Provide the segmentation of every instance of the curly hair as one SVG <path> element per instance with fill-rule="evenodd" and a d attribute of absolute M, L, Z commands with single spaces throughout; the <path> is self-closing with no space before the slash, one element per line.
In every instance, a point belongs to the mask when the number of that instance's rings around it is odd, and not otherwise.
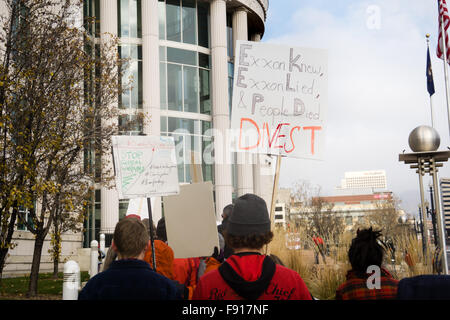
<path fill-rule="evenodd" d="M 358 230 L 356 238 L 353 239 L 350 247 L 348 253 L 349 260 L 351 264 L 352 268 L 356 275 L 363 278 L 366 276 L 367 268 L 372 265 L 378 265 L 380 268 L 383 260 L 384 250 L 383 246 L 379 243 L 378 239 L 381 235 L 381 230 L 375 231 L 371 227 L 368 229 Z"/>
<path fill-rule="evenodd" d="M 224 236 L 226 245 L 234 249 L 246 248 L 257 249 L 261 249 L 265 245 L 271 242 L 274 236 L 272 231 L 262 234 L 249 234 L 245 236 L 237 236 L 228 234 L 225 232 Z"/>

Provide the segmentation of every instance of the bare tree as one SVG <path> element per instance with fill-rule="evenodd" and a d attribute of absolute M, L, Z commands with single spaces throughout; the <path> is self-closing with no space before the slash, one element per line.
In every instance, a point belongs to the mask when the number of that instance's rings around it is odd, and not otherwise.
<path fill-rule="evenodd" d="M 344 231 L 345 227 L 343 218 L 333 211 L 334 205 L 333 203 L 326 202 L 323 197 L 320 197 L 321 186 L 312 186 L 308 181 L 299 181 L 294 185 L 293 192 L 293 197 L 296 202 L 300 203 L 302 220 L 305 227 L 310 238 L 317 236 L 321 237 L 326 243 L 332 244 L 337 243 L 339 237 Z"/>
<path fill-rule="evenodd" d="M 385 239 L 393 239 L 395 235 L 399 230 L 400 226 L 399 219 L 400 217 L 399 212 L 399 208 L 400 200 L 394 196 L 384 201 L 380 201 L 375 204 L 375 209 L 367 214 L 363 219 L 361 224 L 357 225 L 356 228 L 367 227 L 371 226 L 375 229 L 380 229 Z"/>
<path fill-rule="evenodd" d="M 17 217 L 22 214 L 20 208 L 28 208 L 27 229 L 35 235 L 35 242 L 28 295 L 34 297 L 37 293 L 37 283 L 44 240 L 52 226 L 61 226 L 67 219 L 79 222 L 83 221 L 89 194 L 93 191 L 93 171 L 83 167 L 83 153 L 95 147 L 96 151 L 100 155 L 109 151 L 111 135 L 118 131 L 115 121 L 119 112 L 112 106 L 123 89 L 119 84 L 121 65 L 117 52 L 117 38 L 96 47 L 89 46 L 91 35 L 83 29 L 73 25 L 73 13 L 82 10 L 82 0 L 4 0 L 8 12 L 3 21 L 3 31 L 0 35 L 1 50 L 0 83 L 0 219 L 1 226 L 0 241 L 0 278 L 4 266 Z M 101 166 L 101 182 L 107 182 L 112 179 L 112 173 Z M 62 230 L 54 230 L 57 234 Z"/>

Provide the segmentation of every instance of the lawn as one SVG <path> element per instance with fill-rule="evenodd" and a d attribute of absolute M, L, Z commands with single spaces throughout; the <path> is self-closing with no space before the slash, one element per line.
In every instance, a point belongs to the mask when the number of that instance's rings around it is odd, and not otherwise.
<path fill-rule="evenodd" d="M 54 279 L 51 273 L 39 275 L 38 290 L 38 296 L 32 299 L 41 300 L 62 300 L 63 274 L 62 272 L 58 274 L 58 278 Z M 24 277 L 10 278 L 5 278 L 1 280 L 0 291 L 0 300 L 20 300 L 24 299 L 26 300 L 31 299 L 26 297 L 26 293 L 28 289 L 29 280 L 29 276 Z M 86 282 L 89 278 L 88 272 L 81 272 L 81 282 Z"/>

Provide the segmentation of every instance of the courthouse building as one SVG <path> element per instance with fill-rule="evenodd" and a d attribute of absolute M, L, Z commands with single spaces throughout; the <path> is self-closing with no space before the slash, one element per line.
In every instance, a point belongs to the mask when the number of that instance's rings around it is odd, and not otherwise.
<path fill-rule="evenodd" d="M 120 37 L 119 55 L 131 59 L 129 71 L 124 77 L 133 76 L 133 87 L 118 98 L 121 115 L 118 121 L 120 134 L 172 135 L 182 150 L 176 154 L 184 160 L 178 166 L 179 183 L 191 183 L 191 151 L 201 154 L 213 147 L 215 156 L 221 153 L 225 146 L 222 141 L 213 141 L 210 128 L 224 133 L 230 126 L 232 85 L 233 80 L 234 45 L 236 40 L 247 40 L 260 41 L 264 33 L 268 4 L 267 0 L 248 0 L 236 1 L 214 0 L 210 1 L 194 0 L 117 0 L 86 0 L 84 16 L 98 16 L 95 29 L 100 41 L 106 32 Z M 217 219 L 220 220 L 221 211 L 235 197 L 247 193 L 255 193 L 270 199 L 267 190 L 261 190 L 261 185 L 272 185 L 271 181 L 261 183 L 261 164 L 272 162 L 264 157 L 258 158 L 258 165 L 247 164 L 237 165 L 216 159 L 213 163 L 207 163 L 202 159 L 203 180 L 213 182 Z M 118 199 L 117 190 L 104 188 L 96 191 L 96 233 L 112 234 L 116 223 L 126 212 L 127 202 Z M 136 110 L 141 110 L 150 117 L 151 121 L 142 127 L 138 126 L 133 132 L 120 129 L 136 116 Z M 156 199 L 153 213 L 155 222 L 162 216 L 160 199 Z M 91 238 L 88 230 L 85 239 Z M 175 132 L 184 129 L 183 133 Z"/>
<path fill-rule="evenodd" d="M 213 147 L 215 155 L 222 154 L 225 147 L 223 141 L 215 141 L 211 135 L 211 128 L 224 133 L 230 126 L 232 87 L 233 81 L 234 49 L 236 40 L 260 41 L 264 34 L 269 0 L 85 0 L 81 17 L 96 17 L 91 30 L 95 37 L 95 43 L 99 45 L 108 32 L 120 38 L 119 53 L 121 57 L 130 59 L 129 67 L 123 78 L 134 77 L 133 86 L 118 98 L 120 113 L 117 123 L 121 135 L 171 135 L 182 150 L 176 154 L 182 160 L 178 167 L 179 183 L 191 183 L 191 150 L 199 154 Z M 273 182 L 273 167 L 275 160 L 266 155 L 252 156 L 253 164 L 236 164 L 236 154 L 231 154 L 234 163 L 219 161 L 208 163 L 202 160 L 203 181 L 213 181 L 217 221 L 221 219 L 222 209 L 232 202 L 234 198 L 246 193 L 254 193 L 263 197 L 270 207 Z M 95 195 L 95 210 L 91 212 L 83 234 L 71 234 L 69 243 L 64 241 L 62 251 L 63 258 L 74 254 L 78 247 L 87 248 L 91 240 L 99 240 L 99 233 L 105 233 L 108 247 L 116 223 L 127 213 L 128 202 L 118 198 L 117 190 L 97 187 Z M 18 250 L 12 250 L 10 255 L 21 255 L 20 262 L 31 260 L 31 237 L 26 230 L 17 230 L 22 234 L 15 236 L 19 243 Z M 144 112 L 152 120 L 130 130 L 128 124 L 135 119 L 137 112 Z M 155 199 L 153 218 L 156 223 L 163 214 L 162 199 Z M 46 264 L 46 250 L 44 246 L 42 263 Z M 28 244 L 20 246 L 28 238 Z M 178 133 L 179 129 L 184 129 L 183 133 Z"/>

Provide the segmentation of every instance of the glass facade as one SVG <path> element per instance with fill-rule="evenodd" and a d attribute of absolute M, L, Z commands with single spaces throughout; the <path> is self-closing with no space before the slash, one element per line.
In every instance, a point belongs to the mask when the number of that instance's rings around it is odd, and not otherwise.
<path fill-rule="evenodd" d="M 169 47 L 160 47 L 160 93 L 161 109 L 183 112 L 198 113 L 210 115 L 211 111 L 210 82 L 210 56 L 199 52 Z"/>
<path fill-rule="evenodd" d="M 202 167 L 203 179 L 214 183 L 214 167 L 207 155 L 211 155 L 213 148 L 213 141 L 210 130 L 213 126 L 212 121 L 210 36 L 210 5 L 208 1 L 196 0 L 158 0 L 160 80 L 161 135 L 173 136 L 175 140 L 178 165 L 179 182 L 184 183 L 191 182 L 191 159 L 193 151 Z M 143 126 L 139 114 L 143 109 L 143 81 L 142 50 L 142 19 L 148 18 L 141 13 L 142 0 L 117 0 L 117 9 L 118 35 L 120 39 L 119 57 L 129 59 L 121 81 L 124 91 L 119 98 L 120 115 L 118 119 L 119 134 L 134 135 L 142 134 Z M 231 112 L 234 68 L 233 59 L 234 54 L 232 20 L 232 13 L 227 13 L 228 92 L 230 116 Z M 88 25 L 90 33 L 100 37 L 100 0 L 84 1 L 85 16 L 96 16 L 95 22 Z M 100 190 L 96 190 L 95 219 L 95 232 L 97 239 L 100 226 Z M 236 154 L 233 154 L 232 174 L 233 198 L 237 195 L 237 181 Z M 119 218 L 124 218 L 128 205 L 128 201 L 119 200 Z M 91 226 L 86 226 L 86 231 L 90 233 Z"/>
<path fill-rule="evenodd" d="M 119 100 L 119 107 L 122 109 L 142 109 L 143 98 L 142 91 L 142 46 L 133 44 L 122 44 L 119 48 L 119 56 L 123 59 L 128 59 L 128 64 L 126 69 L 124 70 L 121 83 L 125 90 L 122 94 Z"/>
<path fill-rule="evenodd" d="M 198 163 L 202 165 L 203 181 L 214 181 L 213 165 L 208 160 L 208 155 L 211 154 L 212 147 L 211 126 L 211 122 L 201 120 L 161 116 L 161 135 L 173 136 L 175 141 L 176 149 L 176 154 L 178 165 L 178 170 L 179 182 L 183 183 L 187 183 L 191 182 L 191 163 Z M 192 161 L 192 156 L 195 157 L 193 162 Z M 199 157 L 206 154 L 206 157 Z M 194 155 L 190 153 L 194 151 Z"/>
<path fill-rule="evenodd" d="M 208 48 L 209 46 L 209 23 L 209 3 L 203 2 L 199 2 L 195 0 L 159 0 L 159 32 L 161 40 L 165 40 L 184 43 L 188 44 L 197 45 Z"/>

